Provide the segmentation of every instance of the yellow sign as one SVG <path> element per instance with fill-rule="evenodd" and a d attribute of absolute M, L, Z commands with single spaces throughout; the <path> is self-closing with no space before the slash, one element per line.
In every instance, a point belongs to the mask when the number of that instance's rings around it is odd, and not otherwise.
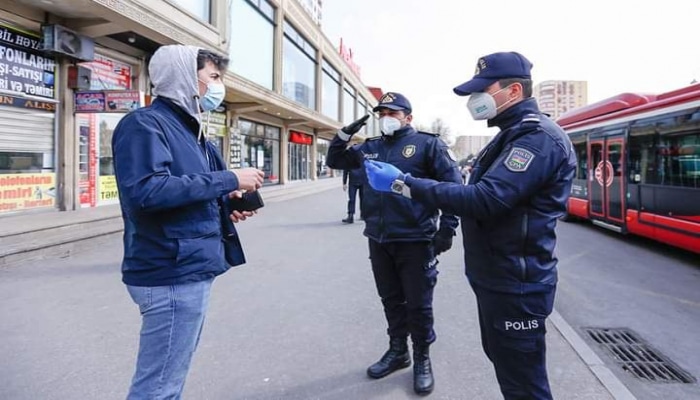
<path fill-rule="evenodd" d="M 34 174 L 0 174 L 0 212 L 8 212 L 47 207 L 54 207 L 56 194 L 54 173 L 38 173 Z"/>
<path fill-rule="evenodd" d="M 113 175 L 109 175 L 105 176 L 99 176 L 99 202 L 103 203 L 106 202 L 118 202 L 119 198 L 118 195 L 118 191 L 116 181 L 116 177 Z"/>

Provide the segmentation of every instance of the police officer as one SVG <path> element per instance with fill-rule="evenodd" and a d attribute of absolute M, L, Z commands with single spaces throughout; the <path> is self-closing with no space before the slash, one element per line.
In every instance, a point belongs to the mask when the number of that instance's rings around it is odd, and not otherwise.
<path fill-rule="evenodd" d="M 572 182 L 576 161 L 570 140 L 561 128 L 539 111 L 536 101 L 532 97 L 531 64 L 523 55 L 513 52 L 500 52 L 479 58 L 473 79 L 454 88 L 455 93 L 464 96 L 470 95 L 467 106 L 475 120 L 487 120 L 488 126 L 498 126 L 500 131 L 478 157 L 471 172 L 468 185 L 442 183 L 402 173 L 402 165 L 370 162 L 366 163 L 369 184 L 376 190 L 400 193 L 425 206 L 434 207 L 461 217 L 465 258 L 465 271 L 477 299 L 482 342 L 485 353 L 493 363 L 502 393 L 506 399 L 551 399 L 545 360 L 545 319 L 552 311 L 557 279 L 557 259 L 554 255 L 556 220 L 564 213 Z"/>
<path fill-rule="evenodd" d="M 368 237 L 370 257 L 374 278 L 388 324 L 389 348 L 379 360 L 367 369 L 368 377 L 377 379 L 411 365 L 406 336 L 411 335 L 413 347 L 414 377 L 414 391 L 422 395 L 433 391 L 434 383 L 428 348 L 435 340 L 432 309 L 433 291 L 438 276 L 436 256 L 450 248 L 459 219 L 445 212 L 440 216 L 438 210 L 396 195 L 379 192 L 366 186 L 363 209 L 366 226 L 363 234 Z M 348 147 L 349 139 L 362 128 L 369 116 L 368 114 L 340 130 L 329 146 L 327 161 L 329 167 L 337 169 L 349 169 L 361 167 L 364 159 L 380 160 L 392 163 L 418 177 L 460 183 L 461 177 L 454 159 L 446 144 L 436 135 L 417 131 L 410 124 L 412 120 L 412 107 L 407 98 L 399 93 L 390 92 L 383 95 L 374 110 L 380 117 L 381 136 L 367 139 L 364 143 Z M 437 224 L 438 216 L 440 220 L 439 229 Z"/>
<path fill-rule="evenodd" d="M 362 166 L 358 168 L 343 171 L 343 175 L 342 179 L 343 185 L 343 190 L 348 192 L 347 217 L 341 222 L 352 224 L 354 221 L 354 214 L 356 207 L 356 200 L 359 193 L 360 203 L 360 213 L 361 219 L 364 219 L 362 206 L 363 204 L 363 186 L 366 180 L 366 174 Z"/>

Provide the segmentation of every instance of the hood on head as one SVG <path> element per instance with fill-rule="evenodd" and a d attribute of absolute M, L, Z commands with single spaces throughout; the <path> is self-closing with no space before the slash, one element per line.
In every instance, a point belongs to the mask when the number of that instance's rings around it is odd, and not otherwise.
<path fill-rule="evenodd" d="M 181 107 L 198 120 L 200 112 L 197 96 L 199 95 L 197 81 L 197 56 L 199 48 L 193 46 L 177 45 L 166 45 L 159 48 L 152 57 L 148 69 L 153 88 L 153 95 L 168 98 Z"/>

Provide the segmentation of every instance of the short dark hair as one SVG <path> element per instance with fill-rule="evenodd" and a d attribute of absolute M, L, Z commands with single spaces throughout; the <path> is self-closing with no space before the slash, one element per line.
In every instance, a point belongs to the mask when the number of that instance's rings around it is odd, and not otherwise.
<path fill-rule="evenodd" d="M 532 80 L 523 78 L 505 78 L 498 81 L 502 89 L 514 83 L 520 83 L 523 88 L 523 95 L 526 99 L 532 96 Z"/>
<path fill-rule="evenodd" d="M 216 66 L 219 71 L 225 71 L 228 67 L 229 62 L 229 58 L 218 54 L 208 50 L 200 49 L 199 48 L 197 56 L 197 69 L 198 71 L 203 69 L 207 61 L 211 62 Z"/>

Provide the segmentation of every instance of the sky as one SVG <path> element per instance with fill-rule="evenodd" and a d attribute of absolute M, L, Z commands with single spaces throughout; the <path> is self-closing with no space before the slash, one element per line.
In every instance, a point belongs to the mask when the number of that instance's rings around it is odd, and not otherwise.
<path fill-rule="evenodd" d="M 472 121 L 466 106 L 468 98 L 455 95 L 451 89 L 472 77 L 478 59 L 484 55 L 501 51 L 518 51 L 533 63 L 532 76 L 534 84 L 549 80 L 582 80 L 588 82 L 588 104 L 625 92 L 660 93 L 683 87 L 700 78 L 700 2 L 689 0 L 642 1 L 638 0 L 590 0 L 578 2 L 563 0 L 423 0 L 324 0 L 321 28 L 335 46 L 339 46 L 340 39 L 352 49 L 354 62 L 361 67 L 361 78 L 364 84 L 404 94 L 413 104 L 414 124 L 429 127 L 436 118 L 443 119 L 453 135 L 493 135 L 497 128 L 486 128 L 486 121 Z"/>

